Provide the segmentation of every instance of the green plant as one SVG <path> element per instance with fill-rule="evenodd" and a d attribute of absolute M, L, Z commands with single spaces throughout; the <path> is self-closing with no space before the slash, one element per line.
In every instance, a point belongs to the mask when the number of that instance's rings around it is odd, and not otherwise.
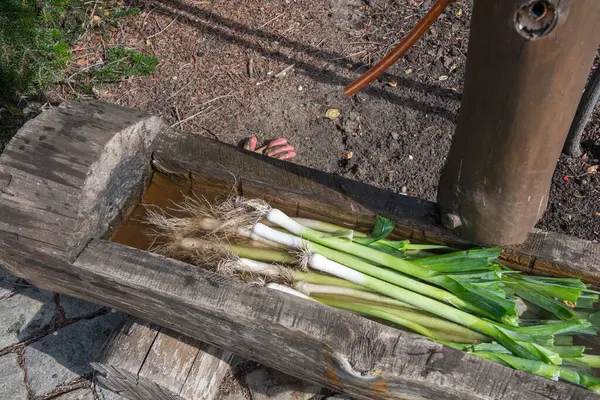
<path fill-rule="evenodd" d="M 104 64 L 90 73 L 90 82 L 103 83 L 117 82 L 127 77 L 142 76 L 147 76 L 155 72 L 159 60 L 154 56 L 145 55 L 134 50 L 128 49 L 121 47 L 115 46 L 107 48 L 106 53 L 106 59 Z"/>
<path fill-rule="evenodd" d="M 34 3 L 20 0 L 4 0 L 0 5 L 0 85 L 3 89 L 0 95 L 5 101 L 33 95 L 43 87 L 64 78 L 63 72 L 71 58 L 69 46 L 62 31 L 58 28 L 66 16 L 68 7 L 71 0 L 46 0 L 42 2 L 41 7 Z"/>

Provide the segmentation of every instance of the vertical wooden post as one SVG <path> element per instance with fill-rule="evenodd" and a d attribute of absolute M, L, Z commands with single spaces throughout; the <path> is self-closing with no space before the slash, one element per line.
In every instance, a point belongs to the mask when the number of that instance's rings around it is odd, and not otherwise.
<path fill-rule="evenodd" d="M 442 174 L 438 197 L 443 224 L 467 239 L 483 245 L 504 245 L 522 243 L 546 208 L 551 179 L 600 41 L 600 0 L 476 0 L 472 19 L 465 84 L 458 125 L 447 162 Z"/>

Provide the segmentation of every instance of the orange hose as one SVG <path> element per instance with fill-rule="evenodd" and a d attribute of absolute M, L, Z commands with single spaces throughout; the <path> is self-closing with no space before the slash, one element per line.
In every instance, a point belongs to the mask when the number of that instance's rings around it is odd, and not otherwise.
<path fill-rule="evenodd" d="M 449 4 L 457 0 L 438 0 L 425 16 L 401 42 L 377 64 L 370 69 L 359 78 L 344 88 L 344 92 L 348 97 L 353 95 L 379 76 L 397 61 L 430 27 L 439 17 Z"/>

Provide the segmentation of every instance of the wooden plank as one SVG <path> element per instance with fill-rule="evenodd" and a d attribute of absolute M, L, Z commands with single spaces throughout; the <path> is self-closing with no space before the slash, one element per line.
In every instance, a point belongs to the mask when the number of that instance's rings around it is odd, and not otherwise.
<path fill-rule="evenodd" d="M 99 383 L 120 395 L 131 400 L 185 400 L 173 393 L 151 381 L 141 379 L 136 375 L 116 367 L 110 364 L 98 363 L 92 363 L 93 368 L 97 371 L 97 379 Z"/>
<path fill-rule="evenodd" d="M 139 373 L 139 376 L 147 380 L 154 382 L 159 385 L 165 387 L 173 388 L 175 393 L 179 393 L 184 384 L 199 351 L 195 341 L 175 332 L 159 334 L 155 340 Z"/>
<path fill-rule="evenodd" d="M 0 231 L 0 262 L 11 272 L 41 287 L 110 306 L 199 340 L 225 348 L 293 375 L 362 398 L 437 398 L 460 399 L 514 398 L 533 399 L 594 398 L 582 389 L 505 368 L 363 318 L 262 288 L 252 287 L 185 263 L 94 238 L 107 236 L 112 225 L 124 215 L 143 187 L 150 156 L 149 144 L 160 128 L 160 121 L 113 106 L 69 103 L 59 113 L 43 114 L 40 118 L 58 118 L 69 132 L 82 132 L 85 127 L 106 129 L 107 133 L 92 139 L 97 145 L 84 183 L 64 185 L 78 190 L 76 240 L 67 244 L 46 242 L 48 234 L 31 228 L 26 235 Z M 300 214 L 318 206 L 325 213 L 332 209 L 327 204 L 339 204 L 343 213 L 371 216 L 375 213 L 387 214 L 399 221 L 399 226 L 414 237 L 460 245 L 468 245 L 439 226 L 433 204 L 400 197 L 361 184 L 272 159 L 261 161 L 261 157 L 219 143 L 185 135 L 184 139 L 160 144 L 154 150 L 155 164 L 183 177 L 190 177 L 192 169 L 217 187 L 221 182 L 233 183 L 239 192 L 257 190 L 274 197 L 290 195 Z M 168 399 L 174 394 L 155 383 L 106 364 L 100 364 L 108 371 L 128 375 L 121 382 L 129 386 L 137 379 L 145 394 L 160 393 Z M 29 197 L 22 202 L 36 210 L 52 199 L 46 192 L 39 203 Z M 18 210 L 19 200 L 0 196 L 0 206 Z M 0 169 L 0 185 L 10 187 L 12 177 Z M 45 223 L 55 214 L 50 213 L 39 220 Z M 67 240 L 63 229 L 55 235 Z M 58 182 L 47 177 L 37 176 L 43 180 Z M 546 256 L 540 249 L 532 254 Z M 549 254 L 553 261 L 559 256 Z"/>
<path fill-rule="evenodd" d="M 185 382 L 180 392 L 180 396 L 187 400 L 201 399 L 208 400 L 212 400 L 216 398 L 222 381 L 238 360 L 234 353 L 214 346 L 206 343 L 201 343 L 198 347 L 199 351 L 195 361 Z"/>
<path fill-rule="evenodd" d="M 127 202 L 132 201 L 143 188 L 147 175 L 150 156 L 150 145 L 162 127 L 160 119 L 137 111 L 95 101 L 72 101 L 45 111 L 39 116 L 25 124 L 7 146 L 0 160 L 1 191 L 0 200 L 0 229 L 62 248 L 65 253 L 78 252 L 91 236 L 101 236 L 122 217 L 122 213 L 127 211 Z"/>
<path fill-rule="evenodd" d="M 251 153 L 238 148 L 194 135 L 183 133 L 176 135 L 172 133 L 158 138 L 153 156 L 154 164 L 158 170 L 185 171 L 211 179 L 214 187 L 223 176 L 223 188 L 230 187 L 232 181 L 236 182 L 237 192 L 250 197 L 263 198 L 275 205 L 287 204 L 296 209 L 296 213 L 321 217 L 365 225 L 377 214 L 388 216 L 396 221 L 396 234 L 419 242 L 438 243 L 464 248 L 472 245 L 441 226 L 435 203 L 428 202 L 384 191 L 366 184 L 335 176 L 287 162 Z M 534 230 L 523 245 L 504 247 L 501 258 L 513 267 L 538 273 L 580 277 L 589 283 L 600 285 L 600 244 L 563 235 Z"/>
<path fill-rule="evenodd" d="M 176 333 L 130 317 L 111 339 L 101 359 L 91 365 L 101 374 L 100 381 L 104 386 L 129 398 L 150 400 L 156 398 L 167 398 L 191 400 L 199 399 L 212 400 L 216 397 L 221 382 L 229 371 L 234 360 L 234 353 L 188 338 Z"/>
<path fill-rule="evenodd" d="M 460 399 L 492 398 L 503 399 L 513 398 L 528 399 L 548 398 L 563 399 L 594 398 L 593 394 L 576 387 L 505 368 L 440 345 L 421 337 L 406 333 L 345 312 L 264 288 L 251 286 L 190 265 L 153 254 L 100 240 L 92 240 L 72 266 L 79 272 L 78 290 L 85 289 L 87 297 L 145 319 L 159 322 L 162 326 L 173 328 L 187 336 L 214 344 L 292 375 L 362 398 L 437 398 Z"/>
<path fill-rule="evenodd" d="M 138 375 L 149 352 L 159 333 L 160 327 L 152 324 L 141 321 L 137 321 L 132 318 L 128 318 L 110 340 L 104 352 L 102 357 L 98 362 L 112 365 L 136 375 Z"/>
<path fill-rule="evenodd" d="M 522 245 L 505 248 L 503 252 L 503 258 L 510 262 L 512 266 L 516 264 L 525 272 L 557 276 L 578 277 L 585 281 L 596 285 L 600 284 L 600 244 L 557 233 L 536 230 L 529 235 L 527 241 Z"/>
<path fill-rule="evenodd" d="M 248 152 L 242 149 L 187 133 L 171 133 L 160 136 L 156 141 L 153 159 L 155 167 L 162 171 L 192 171 L 196 175 L 217 179 L 221 178 L 236 182 L 241 195 L 262 194 L 258 197 L 301 199 L 308 209 L 317 210 L 328 207 L 320 213 L 325 216 L 336 208 L 336 213 L 348 216 L 359 214 L 372 217 L 376 213 L 393 216 L 397 222 L 398 230 L 417 241 L 428 241 L 434 243 L 446 243 L 463 248 L 469 244 L 443 228 L 437 218 L 435 204 L 410 197 L 391 193 L 363 183 L 339 177 L 320 171 Z"/>

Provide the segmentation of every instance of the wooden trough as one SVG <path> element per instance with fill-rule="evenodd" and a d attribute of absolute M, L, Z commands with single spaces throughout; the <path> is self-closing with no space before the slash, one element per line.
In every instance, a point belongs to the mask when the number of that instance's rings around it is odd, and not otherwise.
<path fill-rule="evenodd" d="M 464 247 L 469 245 L 440 226 L 434 204 L 380 190 L 365 184 L 258 155 L 188 133 L 169 131 L 158 118 L 133 110 L 93 101 L 83 102 L 72 101 L 51 109 L 24 125 L 0 157 L 0 260 L 6 269 L 40 287 L 103 304 L 183 335 L 176 340 L 187 342 L 186 337 L 207 343 L 290 374 L 360 399 L 591 399 L 597 396 L 578 387 L 502 367 L 414 335 L 344 312 L 264 288 L 257 288 L 183 262 L 144 251 L 147 241 L 135 228 L 139 201 L 163 206 L 185 194 L 224 195 L 231 192 L 264 199 L 277 206 L 294 203 L 293 215 L 340 219 L 368 228 L 377 213 L 396 219 L 396 234 L 418 241 Z M 524 245 L 504 249 L 502 257 L 512 266 L 526 271 L 580 277 L 589 283 L 600 283 L 600 245 L 553 233 L 535 231 Z M 107 377 L 125 369 L 111 368 L 109 355 L 97 366 Z M 189 388 L 185 395 L 181 385 L 176 395 L 186 398 L 207 398 Z M 131 371 L 140 371 L 144 361 L 134 360 L 136 352 L 131 352 Z M 171 394 L 157 395 L 160 390 L 153 388 L 145 398 L 174 398 Z M 146 381 L 160 381 L 160 369 L 146 375 Z M 226 360 L 232 355 L 224 350 L 216 359 Z M 138 350 L 147 353 L 152 344 Z"/>

